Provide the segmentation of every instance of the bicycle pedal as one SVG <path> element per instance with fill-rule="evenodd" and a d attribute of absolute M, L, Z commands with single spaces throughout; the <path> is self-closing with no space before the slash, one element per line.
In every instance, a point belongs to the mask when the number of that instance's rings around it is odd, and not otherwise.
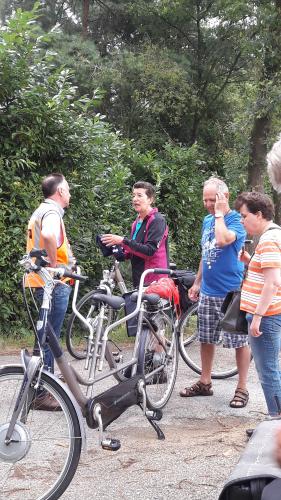
<path fill-rule="evenodd" d="M 120 440 L 112 438 L 106 438 L 102 440 L 101 445 L 104 450 L 114 451 L 118 451 L 120 449 L 121 445 L 121 444 Z"/>
<path fill-rule="evenodd" d="M 159 421 L 162 419 L 163 413 L 161 410 L 147 410 L 145 414 L 148 419 L 148 420 L 152 420 Z"/>

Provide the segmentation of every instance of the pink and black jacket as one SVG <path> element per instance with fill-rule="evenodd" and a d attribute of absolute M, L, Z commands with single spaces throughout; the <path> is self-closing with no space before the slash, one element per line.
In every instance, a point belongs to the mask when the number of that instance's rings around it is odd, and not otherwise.
<path fill-rule="evenodd" d="M 158 212 L 158 208 L 153 208 L 151 211 L 143 221 L 135 239 L 132 239 L 135 231 L 136 225 L 140 218 L 136 219 L 132 225 L 131 232 L 131 239 L 125 237 L 122 244 L 125 252 L 125 258 L 131 258 L 133 286 L 138 287 L 141 275 L 144 270 L 151 268 L 169 268 L 168 257 L 168 252 L 167 248 L 168 242 L 168 228 L 164 216 Z M 157 275 L 152 273 L 147 275 L 145 282 L 146 285 L 161 278 L 167 275 Z"/>

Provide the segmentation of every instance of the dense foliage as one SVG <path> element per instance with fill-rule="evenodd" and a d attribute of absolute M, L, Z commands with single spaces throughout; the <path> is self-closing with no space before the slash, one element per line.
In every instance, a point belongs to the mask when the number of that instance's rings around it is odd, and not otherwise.
<path fill-rule="evenodd" d="M 18 12 L 1 32 L 0 49 L 0 64 L 3 76 L 0 88 L 1 95 L 0 124 L 1 133 L 0 154 L 0 173 L 1 193 L 0 217 L 1 223 L 0 243 L 2 249 L 0 261 L 1 277 L 0 289 L 1 331 L 21 330 L 22 304 L 19 287 L 21 272 L 17 263 L 24 251 L 27 220 L 41 199 L 40 185 L 42 177 L 51 171 L 62 171 L 72 185 L 71 207 L 66 215 L 66 224 L 75 253 L 86 271 L 95 282 L 100 278 L 101 260 L 95 246 L 95 235 L 99 232 L 110 231 L 127 234 L 133 214 L 130 208 L 130 189 L 138 172 L 157 184 L 159 193 L 159 207 L 167 214 L 174 240 L 171 246 L 172 252 L 182 264 L 195 264 L 198 257 L 196 249 L 199 234 L 189 231 L 194 224 L 197 209 L 200 205 L 198 196 L 201 190 L 200 169 L 197 148 L 189 150 L 167 146 L 160 157 L 153 153 L 139 153 L 132 144 L 113 131 L 95 110 L 99 97 L 98 91 L 93 98 L 78 96 L 69 71 L 57 65 L 56 55 L 45 49 L 49 38 L 38 36 L 37 27 L 34 22 L 35 12 Z M 194 205 L 194 213 L 184 225 L 185 211 L 192 201 Z M 182 184 L 178 182 L 179 176 L 184 178 Z M 181 221 L 180 231 L 175 221 Z"/>
<path fill-rule="evenodd" d="M 1 253 L 0 263 L 1 275 L 0 291 L 1 301 L 1 329 L 11 329 L 11 322 L 21 318 L 21 302 L 17 284 L 21 275 L 17 263 L 24 251 L 27 220 L 41 199 L 40 185 L 42 176 L 51 171 L 62 171 L 72 184 L 72 209 L 66 219 L 75 252 L 87 270 L 94 272 L 100 259 L 94 251 L 93 236 L 107 226 L 115 227 L 117 219 L 124 231 L 129 223 L 130 215 L 128 211 L 129 199 L 130 171 L 125 165 L 130 147 L 123 141 L 93 112 L 95 101 L 84 98 L 76 99 L 75 94 L 76 90 L 70 80 L 68 71 L 64 69 L 54 70 L 51 57 L 44 48 L 44 38 L 38 37 L 33 23 L 34 13 L 23 13 L 19 12 L 1 33 L 0 62 L 2 72 L 0 124 L 1 133 L 0 158 L 1 203 L 0 208 L 1 231 L 0 235 Z"/>
<path fill-rule="evenodd" d="M 98 281 L 103 262 L 95 246 L 95 233 L 111 230 L 120 234 L 127 234 L 134 214 L 130 207 L 130 189 L 135 180 L 143 179 L 155 183 L 158 193 L 157 205 L 166 216 L 170 227 L 170 257 L 181 266 L 196 267 L 198 263 L 201 219 L 204 213 L 201 200 L 202 183 L 214 172 L 225 178 L 231 187 L 232 197 L 247 186 L 270 190 L 264 178 L 266 151 L 280 130 L 280 56 L 281 52 L 280 17 L 281 0 L 269 1 L 245 0 L 90 0 L 46 0 L 36 3 L 32 0 L 0 0 L 0 136 L 0 242 L 2 250 L 0 258 L 0 332 L 19 331 L 23 314 L 19 285 L 21 272 L 17 263 L 24 251 L 26 224 L 33 210 L 41 200 L 40 184 L 42 177 L 51 171 L 62 171 L 70 182 L 72 190 L 71 206 L 65 217 L 66 226 L 76 255 L 93 282 Z"/>

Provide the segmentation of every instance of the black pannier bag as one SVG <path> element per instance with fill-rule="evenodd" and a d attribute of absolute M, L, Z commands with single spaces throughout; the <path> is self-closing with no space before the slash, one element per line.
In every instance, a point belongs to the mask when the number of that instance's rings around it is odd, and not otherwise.
<path fill-rule="evenodd" d="M 274 499 L 266 496 L 266 486 L 277 478 L 281 479 L 281 469 L 274 458 L 274 448 L 276 441 L 275 435 L 277 431 L 281 426 L 281 420 L 274 420 L 270 421 L 265 421 L 259 424 L 255 430 L 234 470 L 230 476 L 221 493 L 218 500 L 272 500 Z M 281 499 L 281 490 L 278 498 Z"/>
<path fill-rule="evenodd" d="M 138 314 L 130 319 L 126 322 L 127 333 L 128 337 L 135 337 L 137 332 L 138 316 Z M 128 292 L 122 295 L 124 299 L 125 303 L 125 312 L 126 316 L 134 311 L 136 307 L 136 302 L 131 300 L 131 296 L 133 292 Z"/>
<path fill-rule="evenodd" d="M 176 278 L 175 282 L 178 288 L 180 300 L 180 309 L 182 314 L 188 310 L 194 302 L 191 301 L 188 296 L 188 291 L 192 286 L 195 280 L 196 275 L 193 271 L 189 270 L 175 271 Z"/>

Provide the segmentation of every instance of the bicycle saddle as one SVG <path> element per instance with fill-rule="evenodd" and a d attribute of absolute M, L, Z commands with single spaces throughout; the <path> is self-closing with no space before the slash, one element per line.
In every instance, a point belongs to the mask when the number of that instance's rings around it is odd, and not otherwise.
<path fill-rule="evenodd" d="M 100 293 L 96 293 L 98 294 L 94 294 L 93 299 L 97 302 L 101 302 L 105 304 L 107 304 L 112 308 L 116 310 L 120 309 L 124 304 L 124 300 L 122 297 L 114 296 L 108 296 L 104 294 Z"/>
<path fill-rule="evenodd" d="M 146 293 L 142 294 L 142 301 L 146 300 L 149 304 L 154 305 L 158 304 L 158 303 L 160 300 L 160 296 L 156 294 L 144 294 Z M 138 294 L 138 292 L 133 292 L 131 296 L 131 301 L 133 302 L 137 302 Z"/>

